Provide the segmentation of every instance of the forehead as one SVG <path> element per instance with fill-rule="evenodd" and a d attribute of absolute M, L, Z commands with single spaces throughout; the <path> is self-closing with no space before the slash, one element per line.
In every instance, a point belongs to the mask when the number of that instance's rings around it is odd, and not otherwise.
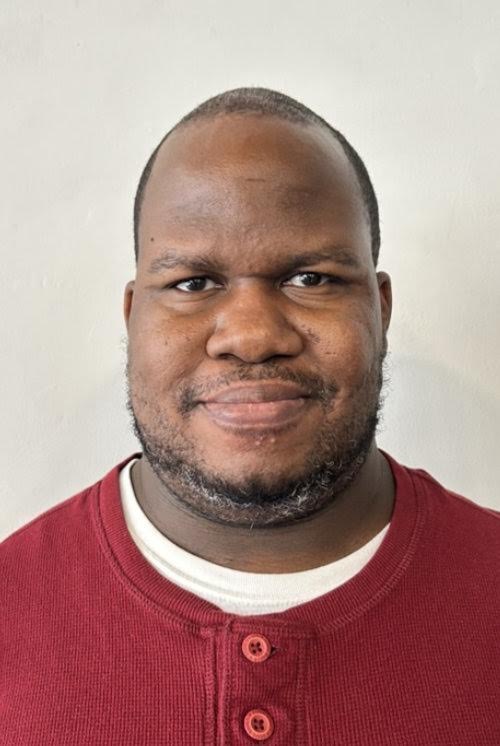
<path fill-rule="evenodd" d="M 301 242 L 316 238 L 329 241 L 345 238 L 331 233 L 350 233 L 350 239 L 370 252 L 370 234 L 366 213 L 355 173 L 340 145 L 326 129 L 315 125 L 301 125 L 273 118 L 244 115 L 226 115 L 207 120 L 197 120 L 173 132 L 159 151 L 144 197 L 139 230 L 140 254 L 144 249 L 148 254 L 158 241 L 203 241 L 220 245 L 225 241 L 266 242 L 290 242 L 292 237 Z"/>

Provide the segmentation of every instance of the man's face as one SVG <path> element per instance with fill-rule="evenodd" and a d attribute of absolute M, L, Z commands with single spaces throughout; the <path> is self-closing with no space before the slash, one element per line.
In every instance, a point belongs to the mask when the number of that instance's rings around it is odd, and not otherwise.
<path fill-rule="evenodd" d="M 125 311 L 129 336 L 129 375 L 130 403 L 144 451 L 160 480 L 185 503 L 204 515 L 222 522 L 263 525 L 292 520 L 320 509 L 353 478 L 364 461 L 374 435 L 381 383 L 381 368 L 390 313 L 390 284 L 386 275 L 374 273 L 369 225 L 354 172 L 340 147 L 327 131 L 268 118 L 230 115 L 188 125 L 172 134 L 159 152 L 145 195 L 139 233 L 140 247 L 136 280 L 126 288 Z"/>

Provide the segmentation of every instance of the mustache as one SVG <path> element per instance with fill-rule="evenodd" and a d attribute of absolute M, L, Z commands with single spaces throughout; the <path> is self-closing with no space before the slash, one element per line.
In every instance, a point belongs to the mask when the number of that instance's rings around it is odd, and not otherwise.
<path fill-rule="evenodd" d="M 211 379 L 195 380 L 180 387 L 178 394 L 179 407 L 181 414 L 188 414 L 193 410 L 200 400 L 232 384 L 242 382 L 254 382 L 276 380 L 286 383 L 290 382 L 298 385 L 305 389 L 310 397 L 318 399 L 322 405 L 326 405 L 331 402 L 338 392 L 338 387 L 333 380 L 326 380 L 319 376 L 309 373 L 293 370 L 277 364 L 269 364 L 261 367 L 257 370 L 253 367 L 242 366 L 225 375 Z"/>

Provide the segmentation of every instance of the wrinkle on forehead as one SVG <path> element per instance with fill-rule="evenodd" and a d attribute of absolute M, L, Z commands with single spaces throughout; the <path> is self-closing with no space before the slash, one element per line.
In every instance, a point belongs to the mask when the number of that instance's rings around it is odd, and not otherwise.
<path fill-rule="evenodd" d="M 318 196 L 318 185 L 314 186 L 302 184 L 296 184 L 278 181 L 263 177 L 256 177 L 244 176 L 242 181 L 252 184 L 258 184 L 262 185 L 267 184 L 272 187 L 278 196 L 278 200 L 281 207 L 285 209 L 292 209 L 301 206 L 305 201 Z"/>
<path fill-rule="evenodd" d="M 261 176 L 244 174 L 228 169 L 221 169 L 214 172 L 179 167 L 171 172 L 166 172 L 163 179 L 156 179 L 143 210 L 143 219 L 147 220 L 149 216 L 164 217 L 174 221 L 188 221 L 225 215 L 238 211 L 243 216 L 253 210 L 258 210 L 260 219 L 265 219 L 265 213 L 272 209 L 287 214 L 287 220 L 292 212 L 298 214 L 325 209 L 331 210 L 349 203 L 353 210 L 363 209 L 361 196 L 356 189 L 348 188 L 340 180 L 336 183 L 330 178 L 328 183 L 320 177 L 315 180 L 299 177 L 292 171 L 274 169 L 274 172 Z M 256 171 L 255 167 L 248 166 L 247 171 Z"/>

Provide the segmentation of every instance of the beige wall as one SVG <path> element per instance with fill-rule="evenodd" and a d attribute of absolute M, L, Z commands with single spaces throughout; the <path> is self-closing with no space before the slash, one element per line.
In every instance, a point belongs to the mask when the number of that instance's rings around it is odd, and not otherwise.
<path fill-rule="evenodd" d="M 2 233 L 0 276 L 2 363 L 0 377 L 2 407 L 1 536 L 93 481 L 135 448 L 124 407 L 122 287 L 133 271 L 131 216 L 132 197 L 141 167 L 158 139 L 182 114 L 208 96 L 234 86 L 253 84 L 276 87 L 302 100 L 346 133 L 368 163 L 381 203 L 383 244 L 380 266 L 393 274 L 395 307 L 391 338 L 391 380 L 379 444 L 404 462 L 426 468 L 446 484 L 481 503 L 500 508 L 500 332 L 500 146 L 500 6 L 494 1 L 399 0 L 371 1 L 226 0 L 2 0 L 0 35 L 2 75 L 1 199 Z"/>

